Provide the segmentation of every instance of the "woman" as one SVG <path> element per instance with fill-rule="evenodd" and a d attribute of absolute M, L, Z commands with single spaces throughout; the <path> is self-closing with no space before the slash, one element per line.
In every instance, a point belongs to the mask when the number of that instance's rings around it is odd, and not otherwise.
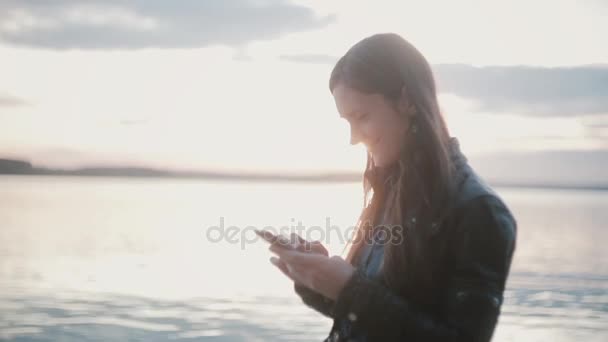
<path fill-rule="evenodd" d="M 435 84 L 429 63 L 413 46 L 396 34 L 377 34 L 364 39 L 352 47 L 337 63 L 331 75 L 329 85 L 339 113 L 351 126 L 351 144 L 363 143 L 369 152 L 364 177 L 364 207 L 346 258 L 328 257 L 326 249 L 319 242 L 309 243 L 298 237 L 298 250 L 287 250 L 275 244 L 269 249 L 278 255 L 270 260 L 293 280 L 295 290 L 306 304 L 334 320 L 327 341 L 490 341 L 503 303 L 503 294 L 515 246 L 516 221 L 500 197 L 475 173 L 460 150 L 457 138 L 450 136 L 438 105 Z"/>

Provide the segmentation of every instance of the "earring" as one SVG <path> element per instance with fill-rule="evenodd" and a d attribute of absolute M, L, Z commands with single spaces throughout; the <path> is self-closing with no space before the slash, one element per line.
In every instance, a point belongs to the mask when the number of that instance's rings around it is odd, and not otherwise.
<path fill-rule="evenodd" d="M 410 116 L 410 131 L 414 134 L 416 134 L 418 131 L 418 125 L 416 116 Z"/>

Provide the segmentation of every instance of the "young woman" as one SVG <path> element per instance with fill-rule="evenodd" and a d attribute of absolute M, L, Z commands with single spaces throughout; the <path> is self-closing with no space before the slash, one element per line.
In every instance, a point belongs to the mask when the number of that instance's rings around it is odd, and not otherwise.
<path fill-rule="evenodd" d="M 500 197 L 473 170 L 460 150 L 457 138 L 450 136 L 438 105 L 435 82 L 429 64 L 417 49 L 396 34 L 377 34 L 359 41 L 338 61 L 331 75 L 329 87 L 341 117 L 350 123 L 352 144 L 363 143 L 369 152 L 364 176 L 364 207 L 346 258 L 328 256 L 326 249 L 318 242 L 310 243 L 298 237 L 298 250 L 289 250 L 275 244 L 269 248 L 279 257 L 272 257 L 270 261 L 294 281 L 295 290 L 305 304 L 334 320 L 327 341 L 490 341 L 499 315 L 516 239 L 516 220 Z"/>

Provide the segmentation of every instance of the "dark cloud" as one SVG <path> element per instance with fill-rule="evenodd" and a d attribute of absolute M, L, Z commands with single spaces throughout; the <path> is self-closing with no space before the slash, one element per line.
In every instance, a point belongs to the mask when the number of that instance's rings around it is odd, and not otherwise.
<path fill-rule="evenodd" d="M 13 107 L 25 105 L 26 103 L 25 101 L 16 97 L 10 95 L 4 94 L 0 94 L 0 107 Z"/>
<path fill-rule="evenodd" d="M 473 155 L 469 157 L 472 166 L 482 175 L 492 182 L 507 184 L 533 184 L 542 185 L 595 186 L 608 187 L 608 149 L 599 149 L 597 150 L 565 150 L 493 153 L 486 155 Z"/>
<path fill-rule="evenodd" d="M 475 100 L 479 104 L 480 109 L 495 112 L 509 112 L 526 114 L 536 116 L 566 116 L 588 114 L 602 114 L 608 112 L 608 66 L 588 66 L 551 68 L 520 66 L 509 66 L 475 67 L 467 65 L 438 65 L 434 67 L 440 91 Z"/>
<path fill-rule="evenodd" d="M 240 46 L 252 41 L 279 38 L 282 34 L 322 28 L 335 20 L 334 16 L 318 18 L 311 9 L 283 0 L 232 0 L 210 1 L 188 0 L 177 1 L 155 0 L 92 0 L 86 1 L 64 0 L 45 1 L 29 0 L 5 0 L 0 3 L 0 40 L 13 44 L 57 49 L 78 48 L 92 49 L 115 48 L 176 47 L 202 47 L 212 45 Z"/>
<path fill-rule="evenodd" d="M 439 92 L 452 94 L 475 101 L 478 105 L 478 109 L 496 113 L 505 112 L 538 116 L 575 116 L 589 114 L 601 114 L 608 113 L 608 65 L 549 68 L 522 66 L 504 66 L 478 67 L 462 64 L 439 64 L 433 66 L 438 85 Z M 283 55 L 281 59 L 294 62 L 307 63 L 323 63 L 334 64 L 339 58 L 329 55 Z"/>

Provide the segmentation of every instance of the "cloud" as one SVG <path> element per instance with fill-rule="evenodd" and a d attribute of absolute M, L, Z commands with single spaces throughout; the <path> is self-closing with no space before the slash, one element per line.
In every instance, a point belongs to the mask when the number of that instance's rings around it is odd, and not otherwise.
<path fill-rule="evenodd" d="M 487 177 L 489 181 L 506 184 L 533 184 L 583 186 L 595 185 L 604 187 L 608 187 L 608 175 L 605 171 L 608 167 L 608 149 L 598 149 L 596 150 L 560 150 L 520 152 L 505 152 L 482 155 L 471 155 L 469 159 L 473 167 L 483 176 Z"/>
<path fill-rule="evenodd" d="M 575 116 L 589 114 L 608 114 L 608 65 L 597 65 L 549 68 L 528 66 L 498 66 L 478 67 L 462 64 L 439 64 L 433 66 L 439 91 L 470 99 L 477 103 L 479 110 L 495 113 L 515 113 L 536 116 Z M 329 55 L 314 55 L 300 54 L 280 56 L 282 60 L 301 63 L 323 63 L 334 64 L 339 58 Z"/>
<path fill-rule="evenodd" d="M 590 116 L 582 119 L 582 123 L 588 128 L 593 129 L 608 129 L 608 113 L 604 114 L 606 115 L 600 115 Z"/>
<path fill-rule="evenodd" d="M 479 104 L 480 109 L 493 112 L 513 112 L 537 116 L 566 116 L 588 114 L 602 114 L 608 112 L 608 66 L 588 66 L 549 68 L 524 66 L 507 66 L 475 67 L 461 64 L 449 65 L 445 64 L 434 66 L 441 92 L 451 93 L 458 96 L 475 100 Z"/>
<path fill-rule="evenodd" d="M 338 62 L 338 58 L 333 56 L 321 54 L 297 54 L 295 55 L 281 55 L 279 58 L 284 61 L 300 63 L 321 64 L 334 64 Z"/>
<path fill-rule="evenodd" d="M 233 0 L 211 1 L 185 0 L 179 2 L 160 0 L 95 0 L 85 1 L 65 0 L 47 1 L 25 0 L 8 0 L 0 2 L 0 40 L 11 44 L 58 49 L 80 48 L 89 49 L 122 48 L 126 49 L 152 47 L 169 48 L 200 47 L 215 45 L 240 46 L 252 41 L 274 39 L 284 34 L 322 28 L 335 20 L 335 16 L 317 17 L 311 9 L 282 0 Z"/>
<path fill-rule="evenodd" d="M 586 124 L 586 125 L 588 128 L 597 129 L 608 129 L 608 123 L 588 123 L 590 124 Z"/>
<path fill-rule="evenodd" d="M 597 115 L 586 118 L 585 117 L 582 121 L 585 136 L 588 138 L 595 139 L 605 142 L 606 149 L 608 147 L 608 114 L 604 115 Z"/>
<path fill-rule="evenodd" d="M 0 94 L 0 107 L 13 107 L 25 105 L 26 103 L 25 101 L 16 97 L 10 95 L 4 94 Z"/>

